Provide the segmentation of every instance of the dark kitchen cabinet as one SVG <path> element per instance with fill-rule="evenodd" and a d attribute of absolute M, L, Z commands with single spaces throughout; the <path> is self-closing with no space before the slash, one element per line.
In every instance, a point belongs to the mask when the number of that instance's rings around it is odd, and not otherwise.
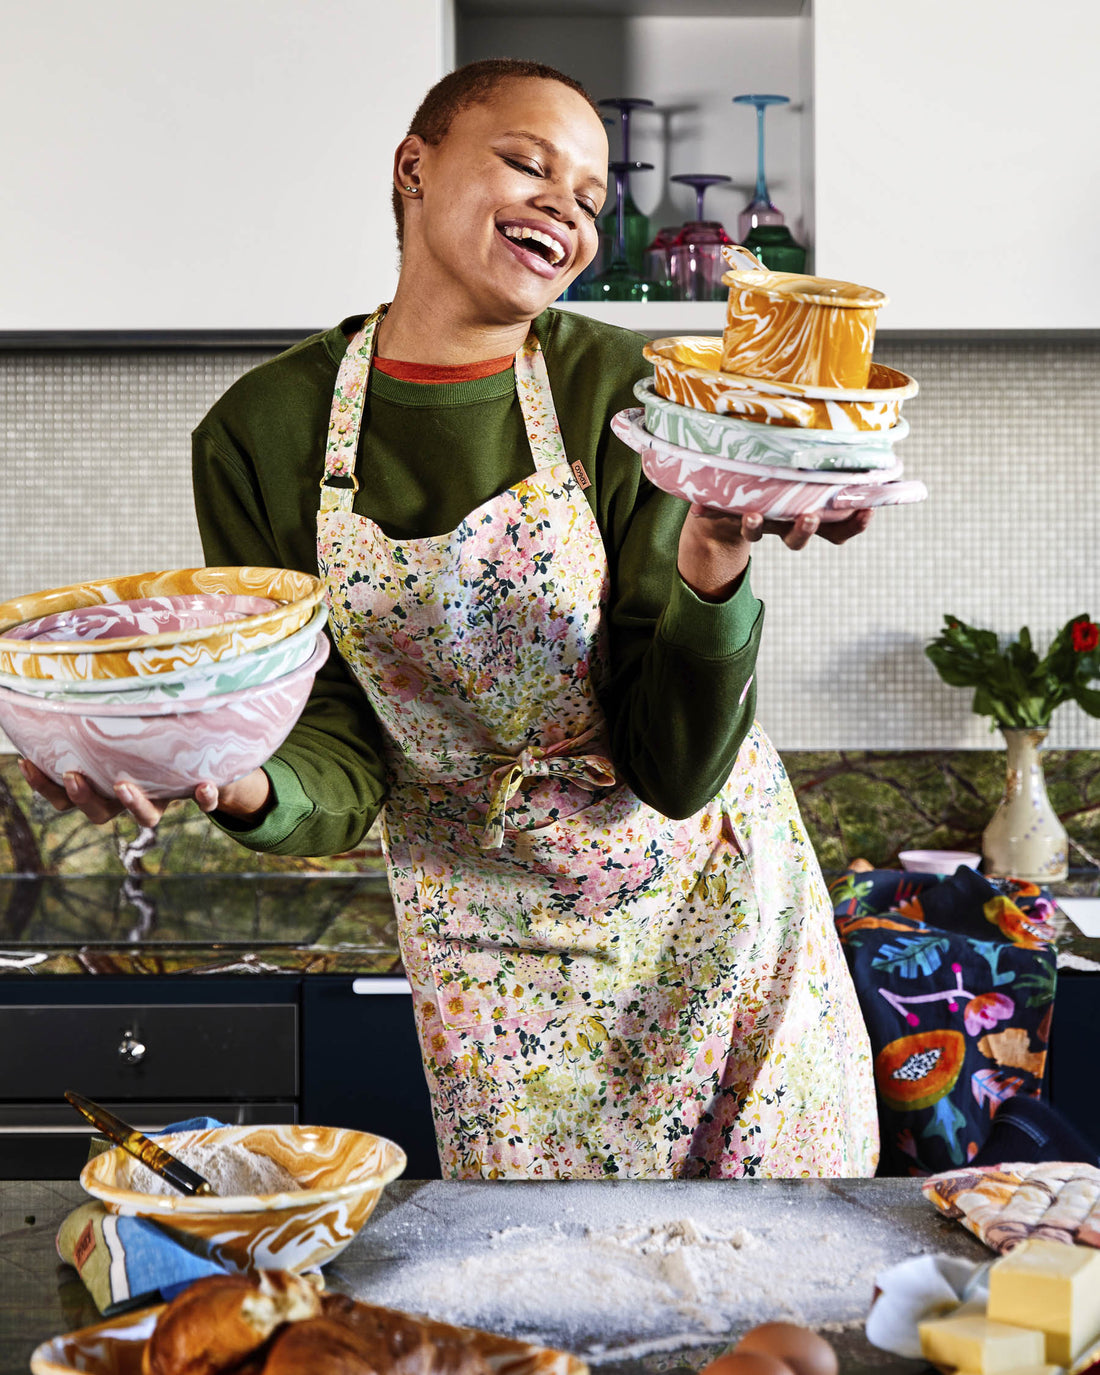
<path fill-rule="evenodd" d="M 409 1154 L 408 1177 L 439 1177 L 429 1103 L 414 1028 L 409 994 L 355 995 L 352 976 L 116 977 L 41 977 L 0 979 L 0 1178 L 74 1179 L 87 1156 L 89 1131 L 62 1097 L 67 1087 L 103 1103 L 135 1126 L 148 1129 L 203 1114 L 231 1123 L 304 1121 L 372 1131 L 396 1140 Z"/>

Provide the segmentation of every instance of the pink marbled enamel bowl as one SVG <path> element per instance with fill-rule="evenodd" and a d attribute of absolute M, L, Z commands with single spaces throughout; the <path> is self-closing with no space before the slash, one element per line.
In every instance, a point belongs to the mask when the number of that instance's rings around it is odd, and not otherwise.
<path fill-rule="evenodd" d="M 59 785 L 70 770 L 84 774 L 98 791 L 110 797 L 117 782 L 132 781 L 155 800 L 190 796 L 201 781 L 223 786 L 265 763 L 285 739 L 304 708 L 315 676 L 329 655 L 328 637 L 321 631 L 311 657 L 301 667 L 278 678 L 236 692 L 196 700 L 105 704 L 51 700 L 0 688 L 0 725 L 18 751 Z"/>
<path fill-rule="evenodd" d="M 641 456 L 641 468 L 655 487 L 692 503 L 728 513 L 757 513 L 772 521 L 792 521 L 803 514 L 814 514 L 822 522 L 840 521 L 859 509 L 915 503 L 927 498 L 927 489 L 920 481 L 846 479 L 846 474 L 767 469 L 701 454 L 653 437 L 642 426 L 643 410 L 638 408 L 621 411 L 611 421 L 612 432 Z"/>
<path fill-rule="evenodd" d="M 404 1172 L 406 1153 L 389 1139 L 344 1128 L 297 1125 L 256 1125 L 183 1131 L 157 1138 L 168 1151 L 177 1153 L 191 1146 L 238 1145 L 278 1163 L 294 1178 L 299 1188 L 280 1193 L 230 1196 L 191 1196 L 137 1192 L 130 1184 L 139 1163 L 119 1147 L 92 1158 L 80 1173 L 81 1186 L 114 1214 L 150 1218 L 171 1232 L 181 1233 L 189 1245 L 231 1270 L 284 1269 L 298 1271 L 328 1263 L 344 1249 L 370 1217 L 386 1185 Z"/>
<path fill-rule="evenodd" d="M 134 599 L 56 613 L 24 622 L 6 631 L 6 638 L 55 641 L 67 640 L 96 641 L 151 635 L 156 636 L 218 625 L 275 610 L 279 604 L 270 598 L 213 593 L 195 593 Z"/>
<path fill-rule="evenodd" d="M 98 580 L 16 598 L 0 606 L 0 672 L 28 678 L 67 680 L 107 679 L 173 673 L 196 664 L 215 662 L 273 643 L 302 628 L 324 596 L 321 579 L 295 570 L 247 567 L 173 570 Z M 196 593 L 259 597 L 277 602 L 276 608 L 237 619 L 175 631 L 101 639 L 25 640 L 6 634 L 29 620 L 122 601 Z"/>

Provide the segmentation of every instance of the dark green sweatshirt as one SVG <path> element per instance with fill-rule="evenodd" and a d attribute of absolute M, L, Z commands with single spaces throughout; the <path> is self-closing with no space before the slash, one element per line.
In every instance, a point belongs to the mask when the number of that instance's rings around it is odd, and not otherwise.
<path fill-rule="evenodd" d="M 617 770 L 640 797 L 668 816 L 688 816 L 706 804 L 727 778 L 756 706 L 752 682 L 763 613 L 744 576 L 727 602 L 711 605 L 694 596 L 676 572 L 677 541 L 687 505 L 653 488 L 641 473 L 638 456 L 612 435 L 607 424 L 615 411 L 634 404 L 633 384 L 649 372 L 638 335 L 563 311 L 548 310 L 533 323 L 544 353 L 568 460 L 583 462 L 591 483 L 585 492 L 598 521 L 610 568 L 610 675 L 598 688 Z M 219 399 L 193 433 L 193 480 L 198 521 L 207 564 L 291 567 L 316 574 L 316 518 L 331 398 L 346 339 L 364 318 L 355 316 L 247 372 Z M 452 531 L 470 511 L 534 471 L 511 370 L 488 378 L 454 384 L 406 383 L 372 370 L 357 463 L 360 484 L 354 511 L 377 522 L 389 537 L 417 538 Z M 385 800 L 386 774 L 380 755 L 380 728 L 365 696 L 335 652 L 320 673 L 303 716 L 267 767 L 276 801 L 259 825 L 247 830 L 217 817 L 246 847 L 283 854 L 332 855 L 356 846 Z"/>

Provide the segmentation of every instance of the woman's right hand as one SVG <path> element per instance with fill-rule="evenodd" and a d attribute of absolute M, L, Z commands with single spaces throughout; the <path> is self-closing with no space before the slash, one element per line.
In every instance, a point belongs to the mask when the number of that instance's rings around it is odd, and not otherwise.
<path fill-rule="evenodd" d="M 107 796 L 95 790 L 84 775 L 74 772 L 65 774 L 65 787 L 58 786 L 30 761 L 20 757 L 18 765 L 28 785 L 60 812 L 78 809 L 94 824 L 105 824 L 125 810 L 143 827 L 155 828 L 163 815 L 166 804 L 152 800 L 133 783 L 118 783 L 114 796 Z M 193 796 L 197 806 L 205 813 L 219 811 L 241 821 L 254 820 L 257 825 L 267 811 L 271 796 L 270 779 L 262 769 L 257 769 L 220 789 L 210 782 L 198 784 Z"/>

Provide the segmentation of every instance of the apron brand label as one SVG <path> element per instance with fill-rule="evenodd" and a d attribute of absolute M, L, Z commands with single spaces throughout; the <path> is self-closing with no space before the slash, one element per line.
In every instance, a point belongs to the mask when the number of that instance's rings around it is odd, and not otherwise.
<path fill-rule="evenodd" d="M 586 489 L 591 485 L 590 480 L 584 467 L 580 460 L 575 460 L 570 465 L 575 478 L 582 491 Z"/>

